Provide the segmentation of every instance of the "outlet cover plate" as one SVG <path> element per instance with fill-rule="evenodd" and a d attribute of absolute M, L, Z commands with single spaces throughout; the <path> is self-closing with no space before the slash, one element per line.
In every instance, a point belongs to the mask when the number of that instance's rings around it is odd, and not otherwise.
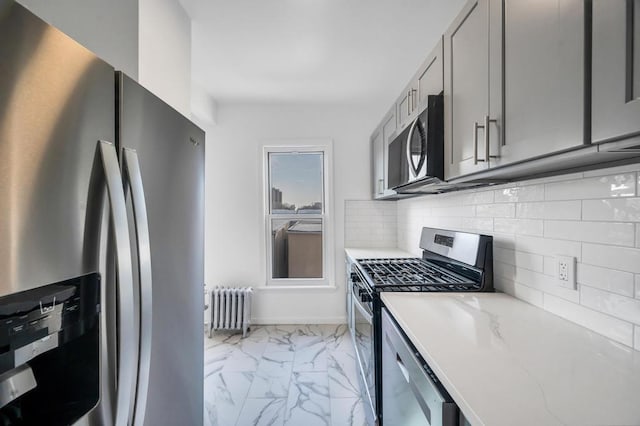
<path fill-rule="evenodd" d="M 576 278 L 576 258 L 572 256 L 557 255 L 556 257 L 558 262 L 557 275 L 557 281 L 560 286 L 570 289 L 575 290 L 577 289 Z"/>

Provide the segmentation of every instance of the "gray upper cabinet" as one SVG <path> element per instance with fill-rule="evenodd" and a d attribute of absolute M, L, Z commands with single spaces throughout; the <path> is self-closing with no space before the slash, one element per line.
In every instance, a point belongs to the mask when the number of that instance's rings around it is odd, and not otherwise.
<path fill-rule="evenodd" d="M 445 178 L 450 179 L 487 169 L 489 164 L 484 157 L 484 123 L 489 114 L 489 74 L 490 70 L 489 45 L 489 0 L 469 1 L 444 35 L 444 52 L 445 164 Z"/>
<path fill-rule="evenodd" d="M 611 142 L 640 136 L 640 0 L 620 0 L 616 1 L 594 0 L 593 5 L 592 68 L 592 141 L 597 143 L 602 142 Z"/>
<path fill-rule="evenodd" d="M 384 162 L 383 166 L 384 172 L 384 178 L 383 195 L 387 197 L 396 195 L 396 192 L 388 188 L 388 181 L 389 183 L 388 174 L 389 173 L 388 166 L 388 159 L 389 145 L 392 141 L 392 137 L 395 133 L 397 126 L 396 111 L 394 107 L 392 107 L 383 120 L 382 124 L 383 146 L 383 152 Z"/>
<path fill-rule="evenodd" d="M 491 167 L 530 159 L 581 146 L 585 143 L 584 132 L 584 64 L 585 2 L 581 0 L 505 0 L 504 5 L 504 29 L 503 72 L 504 108 L 503 119 L 496 124 L 504 126 L 504 133 L 499 146 L 490 148 L 499 155 L 491 160 Z"/>
<path fill-rule="evenodd" d="M 384 157 L 383 148 L 384 144 L 381 126 L 379 126 L 373 133 L 370 138 L 372 158 L 372 196 L 374 199 L 382 197 L 384 194 Z"/>
<path fill-rule="evenodd" d="M 420 111 L 425 106 L 429 95 L 436 95 L 442 92 L 444 87 L 443 76 L 443 44 L 441 38 L 421 66 L 413 81 L 417 91 L 417 101 Z"/>
<path fill-rule="evenodd" d="M 395 196 L 396 192 L 388 188 L 388 167 L 387 162 L 388 150 L 388 146 L 395 131 L 397 126 L 396 119 L 396 109 L 394 105 L 386 115 L 373 133 L 370 138 L 372 158 L 372 197 L 375 199 L 381 199 Z"/>
<path fill-rule="evenodd" d="M 443 91 L 443 52 L 442 39 L 440 39 L 437 44 L 429 54 L 397 101 L 398 128 L 402 131 L 415 117 L 426 105 L 428 95 L 436 95 Z"/>
<path fill-rule="evenodd" d="M 409 122 L 409 118 L 411 117 L 416 105 L 415 98 L 416 89 L 410 84 L 403 92 L 396 102 L 397 110 L 398 123 L 400 130 L 407 126 Z"/>

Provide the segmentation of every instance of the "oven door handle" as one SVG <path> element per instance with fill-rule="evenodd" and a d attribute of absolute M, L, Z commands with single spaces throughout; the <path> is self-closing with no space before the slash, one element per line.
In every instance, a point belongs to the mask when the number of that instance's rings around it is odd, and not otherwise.
<path fill-rule="evenodd" d="M 360 313 L 367 321 L 369 324 L 373 324 L 373 315 L 361 304 L 359 300 L 359 296 L 353 292 L 352 293 L 352 297 L 353 303 Z"/>

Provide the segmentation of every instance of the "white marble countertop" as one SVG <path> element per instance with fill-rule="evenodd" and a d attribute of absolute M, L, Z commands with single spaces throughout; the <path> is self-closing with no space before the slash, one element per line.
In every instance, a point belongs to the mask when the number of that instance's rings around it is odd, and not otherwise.
<path fill-rule="evenodd" d="M 370 258 L 368 259 L 385 258 L 399 258 L 420 257 L 406 251 L 396 248 L 345 248 L 346 255 L 352 260 Z"/>
<path fill-rule="evenodd" d="M 496 293 L 484 294 L 382 293 L 382 299 L 394 317 L 447 389 L 472 425 L 500 426 L 527 425 L 640 425 L 640 353 L 575 324 L 504 294 Z"/>

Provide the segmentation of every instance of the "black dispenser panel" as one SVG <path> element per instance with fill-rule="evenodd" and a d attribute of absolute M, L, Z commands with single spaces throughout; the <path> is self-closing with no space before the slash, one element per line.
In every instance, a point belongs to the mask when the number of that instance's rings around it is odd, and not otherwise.
<path fill-rule="evenodd" d="M 76 421 L 97 404 L 99 397 L 99 351 L 100 277 L 95 273 L 22 292 L 0 297 L 0 425 L 69 425 Z"/>

